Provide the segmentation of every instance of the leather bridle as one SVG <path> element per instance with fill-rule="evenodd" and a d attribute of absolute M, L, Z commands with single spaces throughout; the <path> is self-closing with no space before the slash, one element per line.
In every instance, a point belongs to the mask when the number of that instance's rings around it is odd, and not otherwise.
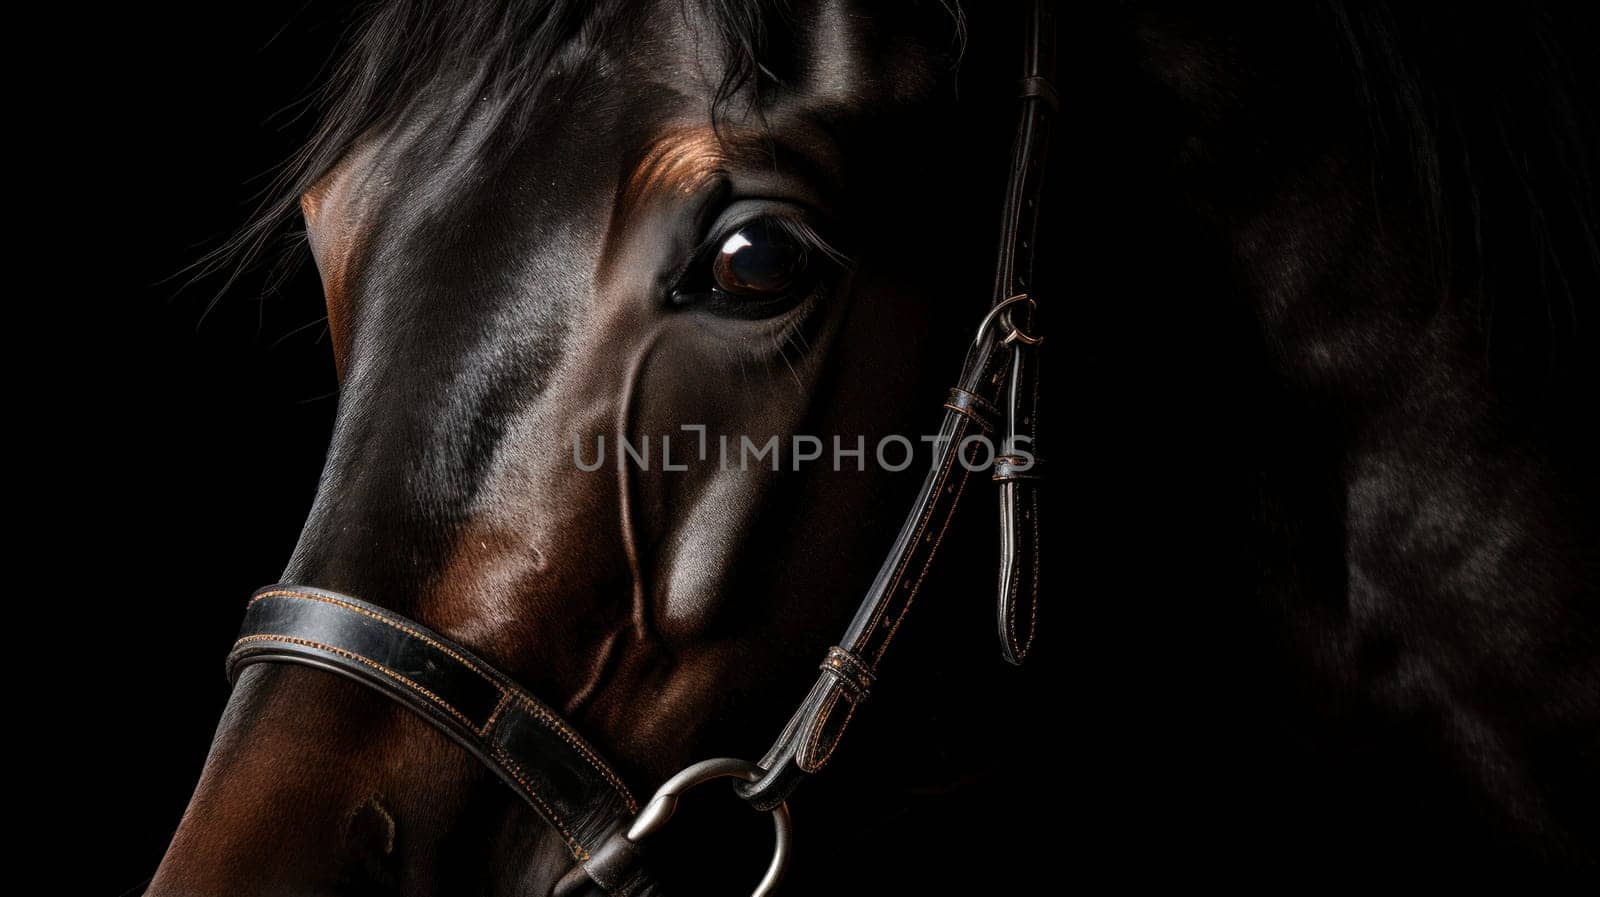
<path fill-rule="evenodd" d="M 246 666 L 270 661 L 322 668 L 377 689 L 432 723 L 476 756 L 561 834 L 576 864 L 555 888 L 564 897 L 595 887 L 613 897 L 649 894 L 655 887 L 639 857 L 638 845 L 670 818 L 681 792 L 715 778 L 733 778 L 739 793 L 756 808 L 771 813 L 778 834 L 773 859 L 755 895 L 773 892 L 787 860 L 791 826 L 785 800 L 805 777 L 820 772 L 831 758 L 853 714 L 869 694 L 882 658 L 921 589 L 975 470 L 987 468 L 999 491 L 1001 560 L 997 620 L 1005 659 L 1020 665 L 1032 644 L 1037 616 L 1041 463 L 1032 453 L 1039 412 L 1039 378 L 1032 275 L 1050 127 L 1055 110 L 1053 3 L 1037 0 L 1028 4 L 1019 118 L 1004 205 L 993 298 L 946 403 L 934 463 L 890 551 L 839 644 L 827 650 L 816 682 L 760 764 L 723 757 L 692 765 L 662 784 L 643 808 L 600 754 L 550 708 L 468 649 L 406 617 L 336 592 L 299 585 L 273 585 L 254 594 L 226 666 L 232 682 Z M 990 467 L 978 448 L 997 436 L 1003 448 Z"/>

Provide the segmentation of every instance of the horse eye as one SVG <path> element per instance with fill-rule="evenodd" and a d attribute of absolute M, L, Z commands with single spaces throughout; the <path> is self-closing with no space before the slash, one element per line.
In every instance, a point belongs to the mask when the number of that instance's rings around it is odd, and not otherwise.
<path fill-rule="evenodd" d="M 711 263 L 712 283 L 717 290 L 734 296 L 770 298 L 785 294 L 798 284 L 806 270 L 808 257 L 807 249 L 800 240 L 781 226 L 772 222 L 758 221 L 741 227 L 724 238 Z"/>

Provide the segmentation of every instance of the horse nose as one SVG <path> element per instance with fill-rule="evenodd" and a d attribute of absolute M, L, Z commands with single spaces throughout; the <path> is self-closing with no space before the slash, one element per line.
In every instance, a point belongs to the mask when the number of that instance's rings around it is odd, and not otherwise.
<path fill-rule="evenodd" d="M 341 879 L 353 886 L 348 890 L 360 894 L 394 893 L 397 888 L 397 824 L 394 816 L 384 805 L 379 796 L 375 795 L 357 805 L 348 818 L 343 833 L 344 858 Z"/>
<path fill-rule="evenodd" d="M 419 809 L 404 796 L 420 789 L 419 778 L 429 776 L 438 794 L 449 794 L 451 782 L 426 761 L 429 755 L 397 732 L 394 739 L 372 737 L 399 720 L 387 706 L 366 704 L 367 692 L 354 684 L 314 670 L 286 669 L 245 672 L 226 712 L 201 780 L 146 895 L 154 897 L 368 897 L 398 893 L 405 876 L 401 863 L 406 854 L 427 853 L 426 844 L 405 844 L 422 836 L 404 820 Z"/>
<path fill-rule="evenodd" d="M 327 825 L 307 826 L 301 821 L 285 822 L 278 831 L 251 830 L 243 850 L 234 839 L 224 838 L 189 851 L 176 866 L 163 863 L 145 897 L 339 897 L 389 897 L 400 893 L 399 827 L 395 815 L 376 794 L 356 804 L 344 815 L 342 825 L 331 831 Z M 269 860 L 270 843 L 296 842 L 292 860 L 283 854 Z"/>

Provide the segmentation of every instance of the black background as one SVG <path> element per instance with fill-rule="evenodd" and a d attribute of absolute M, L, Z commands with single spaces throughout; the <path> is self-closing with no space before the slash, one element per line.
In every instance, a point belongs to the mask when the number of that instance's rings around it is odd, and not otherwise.
<path fill-rule="evenodd" d="M 303 5 L 115 6 L 34 32 L 42 44 L 67 40 L 83 94 L 61 84 L 36 123 L 44 170 L 25 205 L 47 255 L 21 261 L 43 277 L 30 304 L 43 318 L 11 336 L 39 358 L 26 373 L 46 438 L 31 444 L 46 475 L 19 487 L 39 491 L 47 526 L 30 532 L 43 555 L 18 559 L 47 573 L 46 631 L 73 633 L 72 667 L 98 694 L 92 719 L 75 712 L 69 744 L 89 736 L 73 774 L 91 778 L 92 808 L 68 808 L 69 826 L 94 859 L 62 872 L 70 882 L 89 872 L 88 894 L 140 893 L 161 857 L 196 780 L 227 692 L 221 664 L 251 589 L 278 578 L 315 490 L 335 407 L 335 384 L 316 275 L 308 261 L 269 294 L 270 265 L 249 273 L 221 296 L 222 277 L 193 281 L 185 270 L 240 227 L 282 162 L 306 139 L 316 116 L 306 105 L 354 13 L 335 4 Z M 291 247 L 287 238 L 268 248 L 269 260 Z"/>

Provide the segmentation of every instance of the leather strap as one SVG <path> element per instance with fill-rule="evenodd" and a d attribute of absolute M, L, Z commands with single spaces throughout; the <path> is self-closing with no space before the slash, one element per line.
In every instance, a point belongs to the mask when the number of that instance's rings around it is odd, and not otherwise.
<path fill-rule="evenodd" d="M 590 858 L 575 865 L 557 882 L 551 893 L 551 897 L 580 897 L 593 893 L 596 888 L 610 897 L 638 897 L 650 892 L 651 880 L 647 875 L 639 845 L 628 838 L 625 830 L 619 829 L 592 851 Z"/>
<path fill-rule="evenodd" d="M 489 767 L 561 834 L 578 864 L 590 863 L 601 846 L 638 812 L 638 805 L 619 777 L 577 733 L 544 704 L 461 645 L 406 618 L 366 602 L 328 590 L 292 585 L 275 585 L 257 591 L 250 601 L 240 635 L 227 658 L 228 681 L 233 682 L 245 666 L 267 662 L 295 663 L 330 671 L 379 690 L 429 720 Z"/>
<path fill-rule="evenodd" d="M 1038 540 L 1037 473 L 1016 450 L 1027 450 L 1037 427 L 1038 381 L 1032 329 L 1037 298 L 1030 295 L 1050 124 L 1055 106 L 1053 4 L 1036 0 L 1028 6 L 1019 120 L 1001 226 L 992 309 L 967 358 L 958 384 L 947 401 L 935 461 L 890 552 L 839 643 L 828 652 L 817 680 L 760 765 L 768 771 L 759 781 L 735 788 L 758 809 L 769 809 L 784 801 L 807 775 L 818 773 L 833 755 L 858 706 L 864 702 L 887 648 L 913 605 L 968 485 L 971 471 L 990 464 L 981 440 L 968 439 L 1002 430 L 1009 438 L 1003 449 L 1005 461 L 995 472 L 1001 495 L 1001 570 L 998 605 L 1005 658 L 1019 664 L 1031 643 L 1036 616 Z"/>
<path fill-rule="evenodd" d="M 1039 556 L 1039 491 L 1043 473 L 1036 456 L 1039 412 L 1039 359 L 1032 334 L 1039 302 L 1018 306 L 1011 319 L 1023 332 L 1011 353 L 1002 456 L 995 463 L 993 480 L 999 484 L 1000 552 L 997 615 L 1003 658 L 1020 666 L 1031 647 L 1037 623 Z M 1035 1 L 1028 12 L 1020 111 L 1005 218 L 995 296 L 1033 292 L 1033 270 L 1051 126 L 1059 103 L 1053 83 L 1056 53 L 1053 3 Z"/>

